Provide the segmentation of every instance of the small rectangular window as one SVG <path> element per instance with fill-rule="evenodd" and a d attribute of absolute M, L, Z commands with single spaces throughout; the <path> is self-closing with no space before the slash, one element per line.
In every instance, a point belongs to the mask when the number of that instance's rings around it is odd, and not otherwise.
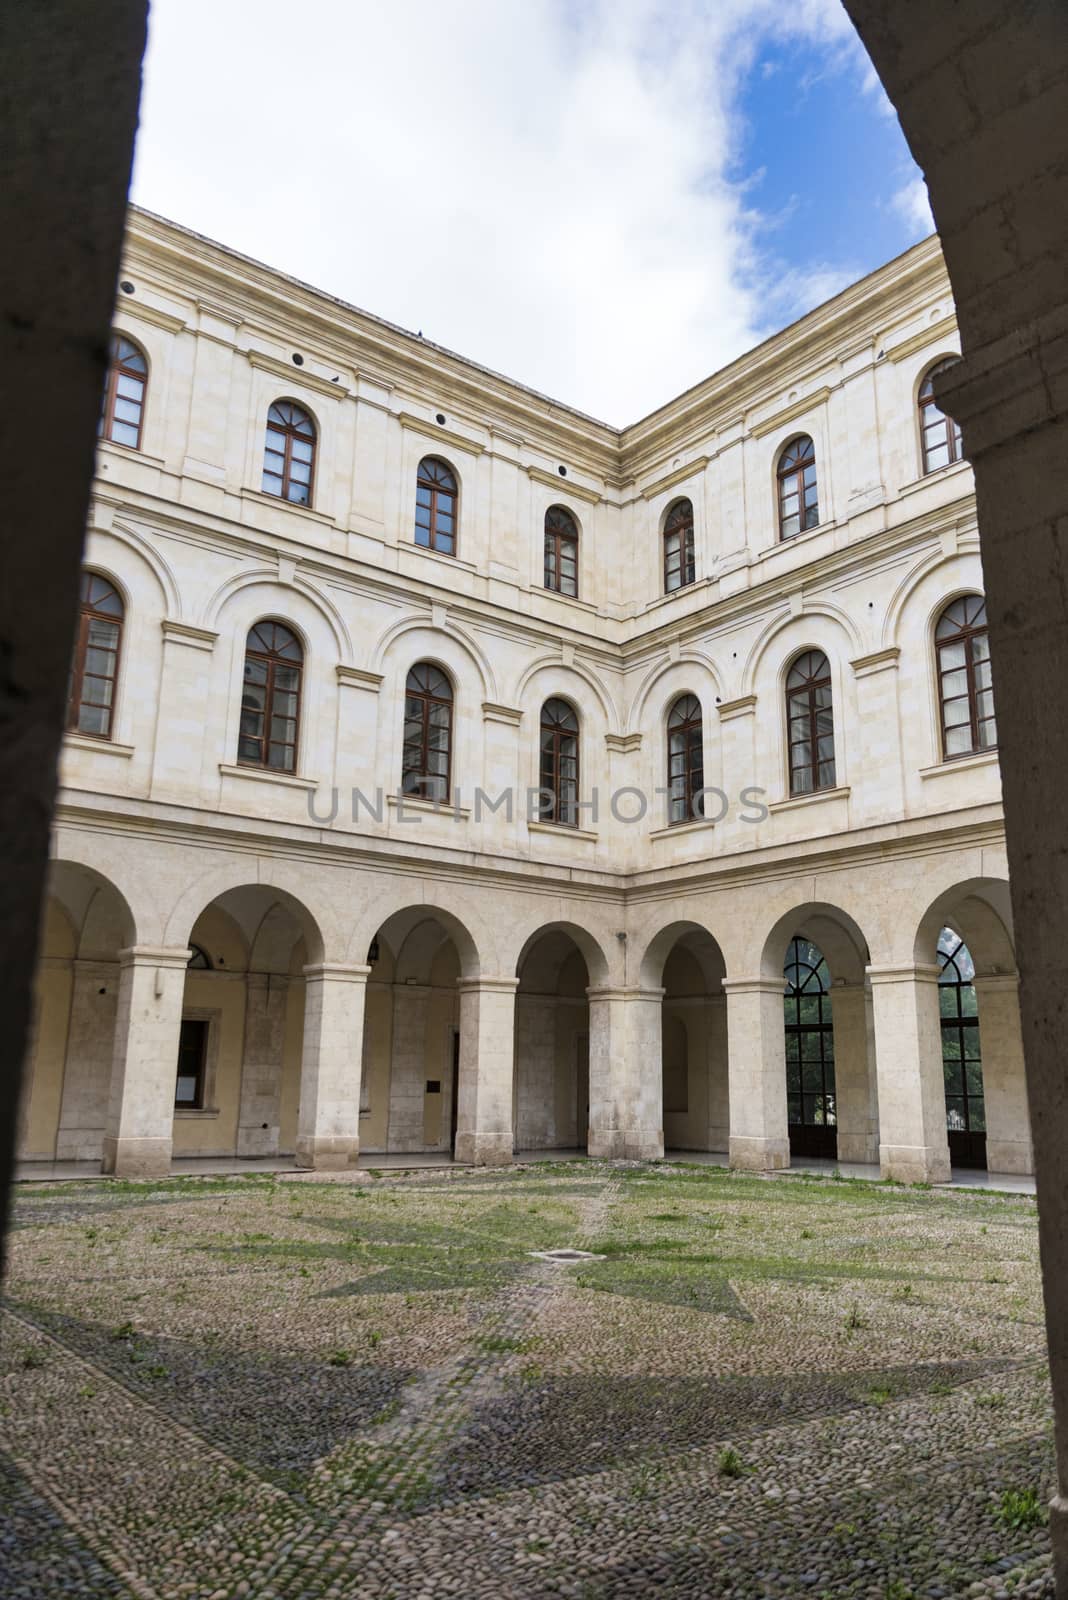
<path fill-rule="evenodd" d="M 175 1094 L 175 1108 L 180 1109 L 203 1109 L 204 1101 L 205 1075 L 209 1022 L 202 1019 L 183 1019 L 180 1026 L 178 1059 Z"/>

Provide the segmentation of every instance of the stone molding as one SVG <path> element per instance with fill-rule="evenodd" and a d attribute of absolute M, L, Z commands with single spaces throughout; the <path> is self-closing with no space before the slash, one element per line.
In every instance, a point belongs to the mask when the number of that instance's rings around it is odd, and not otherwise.
<path fill-rule="evenodd" d="M 802 396 L 761 420 L 749 424 L 748 433 L 753 439 L 761 439 L 825 405 L 832 391 L 829 385 L 823 385 L 808 394 Z"/>
<path fill-rule="evenodd" d="M 120 967 L 186 968 L 193 952 L 188 946 L 183 948 L 146 945 L 135 945 L 118 950 L 118 963 Z"/>
<path fill-rule="evenodd" d="M 856 677 L 860 678 L 898 667 L 901 653 L 900 646 L 890 646 L 852 659 L 849 663 Z"/>
<path fill-rule="evenodd" d="M 482 701 L 483 720 L 518 727 L 522 721 L 523 713 L 522 709 L 490 701 Z"/>
<path fill-rule="evenodd" d="M 903 963 L 875 966 L 870 965 L 865 968 L 867 977 L 871 983 L 938 983 L 941 969 L 937 964 L 917 963 Z"/>
<path fill-rule="evenodd" d="M 336 680 L 339 686 L 352 688 L 374 693 L 378 693 L 384 680 L 384 674 L 360 668 L 339 664 L 335 668 Z"/>
<path fill-rule="evenodd" d="M 709 464 L 712 458 L 709 454 L 702 454 L 639 489 L 639 494 L 642 499 L 648 501 L 702 473 Z"/>
<path fill-rule="evenodd" d="M 404 411 L 394 414 L 396 420 L 404 430 L 416 433 L 433 441 L 440 441 L 445 445 L 476 456 L 484 453 L 486 447 L 483 443 L 460 434 L 434 422 Z"/>
<path fill-rule="evenodd" d="M 721 722 L 753 714 L 757 703 L 757 694 L 750 694 L 728 701 L 723 701 L 717 704 L 717 709 Z"/>
<path fill-rule="evenodd" d="M 211 653 L 219 637 L 219 631 L 202 627 L 175 619 L 165 618 L 161 622 L 161 628 L 164 641 L 205 651 Z"/>
<path fill-rule="evenodd" d="M 461 978 L 457 980 L 456 989 L 461 995 L 480 992 L 514 994 L 519 988 L 519 977 L 483 975 L 473 978 Z"/>
<path fill-rule="evenodd" d="M 365 984 L 372 969 L 368 964 L 332 962 L 310 963 L 302 967 L 302 973 L 307 983 L 324 982 L 330 981 Z"/>
<path fill-rule="evenodd" d="M 606 749 L 614 753 L 628 754 L 640 750 L 643 737 L 641 733 L 636 731 L 623 734 L 611 733 L 606 733 L 604 737 Z"/>
<path fill-rule="evenodd" d="M 524 469 L 531 481 L 555 489 L 563 500 L 573 497 L 592 505 L 599 503 L 605 498 L 601 492 L 576 483 L 570 477 L 562 478 L 534 465 L 527 465 Z"/>

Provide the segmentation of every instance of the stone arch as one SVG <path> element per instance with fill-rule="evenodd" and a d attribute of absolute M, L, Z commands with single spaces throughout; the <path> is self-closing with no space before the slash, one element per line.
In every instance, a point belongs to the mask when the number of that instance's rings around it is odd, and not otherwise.
<path fill-rule="evenodd" d="M 204 608 L 203 626 L 222 632 L 225 615 L 230 611 L 236 598 L 248 590 L 261 585 L 271 592 L 265 597 L 264 615 L 276 616 L 300 634 L 307 654 L 313 655 L 317 653 L 307 626 L 299 616 L 301 606 L 293 607 L 291 596 L 297 595 L 316 611 L 326 623 L 333 639 L 335 663 L 349 665 L 353 664 L 353 647 L 346 623 L 337 607 L 320 589 L 298 574 L 289 584 L 280 579 L 277 566 L 264 565 L 238 573 L 218 587 Z M 250 622 L 256 620 L 249 611 Z"/>
<path fill-rule="evenodd" d="M 166 918 L 164 940 L 171 947 L 187 943 L 197 919 L 208 906 L 227 897 L 231 900 L 245 890 L 245 916 L 238 920 L 252 923 L 252 936 L 245 930 L 250 950 L 260 924 L 276 902 L 292 914 L 304 937 L 309 964 L 336 958 L 343 945 L 334 909 L 319 900 L 312 910 L 308 874 L 282 861 L 255 860 L 216 864 L 188 885 Z"/>
<path fill-rule="evenodd" d="M 714 663 L 704 652 L 691 649 L 681 652 L 677 659 L 666 658 L 659 661 L 647 672 L 632 701 L 626 723 L 626 733 L 641 732 L 646 706 L 652 698 L 657 702 L 657 716 L 663 719 L 675 697 L 688 692 L 693 692 L 705 708 L 712 707 L 723 694 L 720 679 Z M 672 679 L 671 687 L 658 695 L 654 693 L 665 679 Z"/>
<path fill-rule="evenodd" d="M 88 532 L 89 544 L 109 537 L 133 552 L 151 573 L 159 587 L 164 615 L 174 620 L 182 620 L 183 612 L 181 592 L 172 569 L 163 554 L 138 530 L 117 518 L 108 526 L 91 522 Z M 95 561 L 87 545 L 85 564 L 94 565 Z"/>
<path fill-rule="evenodd" d="M 840 671 L 842 663 L 863 651 L 863 642 L 859 631 L 846 611 L 822 600 L 808 605 L 798 614 L 781 611 L 768 622 L 752 646 L 743 668 L 741 696 L 757 693 L 757 685 L 764 659 L 777 639 L 788 631 L 798 633 L 798 639 L 790 643 L 779 665 L 778 678 L 782 680 L 787 655 L 792 659 L 803 649 L 820 649 Z M 820 636 L 821 630 L 817 619 L 823 619 L 837 626 L 843 636 L 838 649 Z"/>
<path fill-rule="evenodd" d="M 760 956 L 760 974 L 767 979 L 781 978 L 787 947 L 795 935 L 809 938 L 822 949 L 834 978 L 844 983 L 863 983 L 866 967 L 869 963 L 869 948 L 867 939 L 855 917 L 840 906 L 826 902 L 801 899 L 778 916 L 765 936 Z"/>
<path fill-rule="evenodd" d="M 936 895 L 919 918 L 916 928 L 914 954 L 917 964 L 930 965 L 935 961 L 938 937 L 943 926 L 951 926 L 963 939 L 973 956 L 977 976 L 1011 975 L 1017 971 L 1008 880 L 992 878 L 972 878 L 959 881 Z"/>
<path fill-rule="evenodd" d="M 496 963 L 496 947 L 486 923 L 467 900 L 450 892 L 447 885 L 437 886 L 422 882 L 408 890 L 402 881 L 391 893 L 375 895 L 370 904 L 364 908 L 351 928 L 346 960 L 358 964 L 365 963 L 373 940 L 384 933 L 395 956 L 401 943 L 418 923 L 431 919 L 436 920 L 455 944 L 460 959 L 462 978 L 472 980 L 484 975 L 497 975 L 500 970 Z M 395 946 L 390 934 L 392 923 L 401 937 Z"/>
<path fill-rule="evenodd" d="M 492 701 L 498 700 L 496 677 L 488 657 L 469 632 L 447 618 L 440 624 L 435 622 L 432 617 L 421 615 L 397 621 L 381 635 L 374 647 L 371 657 L 371 668 L 377 672 L 386 672 L 390 661 L 398 653 L 395 649 L 401 639 L 413 632 L 424 632 L 431 637 L 437 635 L 455 643 L 473 663 L 479 676 L 482 698 Z M 429 650 L 412 656 L 409 666 L 417 659 L 435 659 L 432 646 Z M 455 678 L 455 665 L 442 658 L 439 664 Z"/>
<path fill-rule="evenodd" d="M 575 677 L 591 691 L 595 698 L 603 720 L 605 732 L 616 733 L 620 732 L 620 722 L 616 705 L 608 690 L 593 671 L 584 664 L 574 660 L 566 664 L 559 655 L 539 658 L 526 668 L 516 685 L 515 704 L 522 707 L 527 696 L 537 697 L 531 687 L 537 677 L 542 674 L 552 674 L 565 686 L 551 690 L 537 698 L 539 708 L 542 701 L 554 694 L 573 700 L 576 709 L 582 714 L 588 703 L 580 693 L 566 688 L 567 677 Z"/>
<path fill-rule="evenodd" d="M 611 982 L 611 963 L 599 938 L 588 929 L 572 921 L 562 919 L 543 922 L 522 934 L 513 965 L 513 970 L 518 973 L 535 944 L 548 933 L 565 933 L 581 953 L 586 964 L 591 988 L 601 986 Z"/>

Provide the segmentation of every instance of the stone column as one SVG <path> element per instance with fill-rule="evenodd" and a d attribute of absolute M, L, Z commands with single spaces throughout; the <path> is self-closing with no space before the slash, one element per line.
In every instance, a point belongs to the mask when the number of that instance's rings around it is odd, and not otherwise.
<path fill-rule="evenodd" d="M 289 980 L 285 975 L 249 973 L 246 979 L 246 1009 L 237 1142 L 237 1155 L 242 1158 L 266 1157 L 278 1154 L 281 1093 Z"/>
<path fill-rule="evenodd" d="M 424 1147 L 424 1112 L 429 1001 L 432 991 L 428 984 L 408 984 L 403 982 L 393 985 L 393 1008 L 392 1043 L 389 1086 L 389 1111 L 387 1131 L 387 1149 L 392 1152 L 422 1151 Z"/>
<path fill-rule="evenodd" d="M 57 1160 L 99 1160 L 102 1156 L 115 1045 L 115 1028 L 120 972 L 117 962 L 74 960 L 70 1015 L 55 1154 Z"/>
<path fill-rule="evenodd" d="M 837 1154 L 839 1162 L 873 1164 L 879 1162 L 879 1115 L 875 1066 L 869 1038 L 869 995 L 864 984 L 834 983 L 831 992 L 835 1069 L 837 1121 Z"/>
<path fill-rule="evenodd" d="M 987 1164 L 989 1171 L 1010 1174 L 1031 1174 L 1034 1170 L 1031 1132 L 1018 997 L 1018 979 L 1014 974 L 977 976 L 974 984 L 977 1000 L 987 1137 Z"/>
<path fill-rule="evenodd" d="M 880 1138 L 879 1159 L 883 1177 L 905 1182 L 943 1183 L 950 1181 L 950 1163 L 946 1125 L 945 1091 L 942 1062 L 937 965 L 906 965 L 867 968 L 872 988 L 876 1050 Z"/>
<path fill-rule="evenodd" d="M 476 1165 L 505 1165 L 511 1163 L 513 1138 L 512 1102 L 515 1038 L 515 998 L 519 980 L 514 977 L 484 977 L 460 981 L 460 1038 L 458 1102 L 455 1160 Z"/>
<path fill-rule="evenodd" d="M 730 1119 L 729 1158 L 731 1168 L 761 1171 L 783 1170 L 791 1164 L 788 1132 L 784 1026 L 784 979 L 758 977 L 723 980 L 723 988 L 727 997 L 728 1064 Z"/>
<path fill-rule="evenodd" d="M 590 1115 L 588 1150 L 590 1156 L 605 1159 L 662 1159 L 663 1153 L 662 1078 L 662 989 L 589 988 L 589 1033 Z"/>
<path fill-rule="evenodd" d="M 119 990 L 116 1013 L 113 1060 L 103 1150 L 103 1170 L 118 1177 L 158 1177 L 170 1171 L 179 1037 L 189 950 L 135 945 L 119 952 Z"/>
<path fill-rule="evenodd" d="M 301 1167 L 335 1171 L 355 1164 L 359 1146 L 359 1113 L 364 1011 L 369 966 L 335 963 L 305 966 L 305 1009 L 296 1162 Z"/>

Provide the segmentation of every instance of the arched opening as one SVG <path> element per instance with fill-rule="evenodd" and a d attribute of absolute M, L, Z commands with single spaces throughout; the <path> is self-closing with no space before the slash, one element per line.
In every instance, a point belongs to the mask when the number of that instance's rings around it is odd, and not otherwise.
<path fill-rule="evenodd" d="M 765 943 L 763 971 L 784 984 L 779 1036 L 769 1039 L 769 1049 L 778 1050 L 778 1038 L 782 1039 L 782 1062 L 767 1062 L 768 1075 L 781 1080 L 785 1093 L 785 1128 L 792 1162 L 831 1161 L 848 1165 L 872 1165 L 879 1160 L 879 1115 L 872 996 L 866 972 L 869 957 L 866 940 L 855 920 L 840 908 L 823 903 L 797 908 L 779 919 Z"/>
<path fill-rule="evenodd" d="M 197 916 L 186 942 L 192 953 L 186 969 L 176 1054 L 173 1142 L 174 1158 L 234 1156 L 241 1159 L 285 1159 L 296 1151 L 305 1004 L 304 966 L 314 957 L 317 942 L 309 916 L 298 903 L 265 885 L 244 885 L 219 894 Z"/>
<path fill-rule="evenodd" d="M 1027 1174 L 1034 1169 L 1019 1012 L 1018 986 L 1007 882 L 980 878 L 962 883 L 938 896 L 922 919 L 916 941 L 916 962 L 937 973 L 938 1025 L 938 1062 L 945 1103 L 945 1124 L 951 1164 L 958 1169 Z"/>
<path fill-rule="evenodd" d="M 88 1162 L 98 1165 L 102 1158 L 114 1055 L 119 978 L 119 952 L 134 943 L 134 921 L 125 899 L 114 885 L 97 872 L 72 862 L 55 862 L 50 865 L 35 982 L 32 1031 L 27 1050 L 28 1080 L 20 1108 L 18 1147 L 20 1159 L 29 1162 Z"/>
<path fill-rule="evenodd" d="M 661 1119 L 665 1151 L 727 1152 L 730 1124 L 728 1078 L 726 1000 L 722 985 L 725 972 L 723 956 L 715 938 L 699 925 L 678 922 L 661 931 L 650 943 L 641 967 L 643 989 L 662 989 L 660 1071 Z"/>
<path fill-rule="evenodd" d="M 452 1154 L 455 1150 L 459 1102 L 461 998 L 458 988 L 471 940 L 449 915 L 421 906 L 395 912 L 379 928 L 366 955 L 369 973 L 364 1019 L 360 1106 L 360 1148 L 366 1153 Z"/>
<path fill-rule="evenodd" d="M 590 1112 L 590 1012 L 587 990 L 591 981 L 586 957 L 572 932 L 559 926 L 539 931 L 526 945 L 517 965 L 519 983 L 516 998 L 513 1106 L 513 1143 L 515 1151 L 587 1151 L 589 1142 Z"/>

